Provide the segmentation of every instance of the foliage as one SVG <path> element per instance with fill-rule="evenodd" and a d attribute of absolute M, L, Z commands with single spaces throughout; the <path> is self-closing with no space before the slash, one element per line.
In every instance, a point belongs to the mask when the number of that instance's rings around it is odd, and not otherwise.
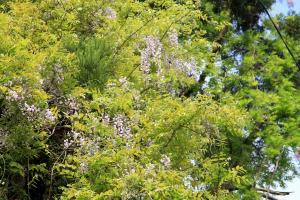
<path fill-rule="evenodd" d="M 256 18 L 262 11 L 256 7 L 258 3 L 227 1 L 223 4 L 213 1 L 195 1 L 151 0 L 139 1 L 119 0 L 111 1 L 105 0 L 23 1 L 5 1 L 1 3 L 0 14 L 0 84 L 0 167 L 2 171 L 0 179 L 0 194 L 2 199 L 228 199 L 259 199 L 262 194 L 258 188 L 268 188 L 277 184 L 284 185 L 285 181 L 293 178 L 298 172 L 290 152 L 297 152 L 299 145 L 299 70 L 267 20 L 259 27 Z M 296 13 L 288 17 L 278 16 L 277 21 L 290 44 L 298 44 Z M 292 45 L 296 57 L 300 52 L 299 47 Z M 246 21 L 249 12 L 254 17 L 252 21 Z M 268 8 L 273 1 L 263 1 Z"/>

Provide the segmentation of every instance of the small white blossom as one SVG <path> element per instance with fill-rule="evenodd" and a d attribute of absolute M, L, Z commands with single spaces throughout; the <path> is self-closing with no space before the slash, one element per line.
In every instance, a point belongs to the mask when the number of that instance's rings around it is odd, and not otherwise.
<path fill-rule="evenodd" d="M 176 47 L 180 46 L 179 45 L 178 39 L 178 35 L 176 31 L 174 30 L 170 32 L 169 35 L 169 41 L 171 45 L 171 46 Z"/>
<path fill-rule="evenodd" d="M 13 82 L 11 81 L 9 81 L 3 84 L 3 85 L 7 87 L 11 87 L 13 84 Z"/>
<path fill-rule="evenodd" d="M 121 86 L 127 87 L 128 85 L 128 81 L 126 77 L 121 77 L 119 80 L 119 82 L 123 85 Z"/>
<path fill-rule="evenodd" d="M 160 161 L 166 168 L 169 168 L 171 165 L 171 159 L 166 155 L 162 155 L 162 157 Z"/>
<path fill-rule="evenodd" d="M 141 53 L 141 69 L 145 74 L 149 74 L 150 72 L 151 61 L 152 61 L 159 66 L 161 65 L 161 59 L 163 47 L 161 42 L 159 38 L 152 36 L 146 36 L 144 39 L 146 43 L 146 47 Z"/>
<path fill-rule="evenodd" d="M 65 139 L 64 142 L 64 149 L 68 149 L 73 143 L 73 141 L 69 139 Z"/>
<path fill-rule="evenodd" d="M 25 102 L 23 110 L 24 111 L 28 113 L 36 113 L 40 111 L 41 110 L 33 105 L 29 105 Z"/>
<path fill-rule="evenodd" d="M 104 113 L 102 116 L 102 122 L 107 125 L 110 123 L 110 118 L 108 114 Z"/>
<path fill-rule="evenodd" d="M 108 19 L 113 20 L 117 18 L 117 14 L 115 10 L 114 10 L 110 7 L 108 7 L 104 12 L 105 15 Z"/>
<path fill-rule="evenodd" d="M 84 174 L 88 172 L 88 167 L 87 163 L 83 162 L 81 164 L 80 162 L 79 171 L 83 174 Z"/>
<path fill-rule="evenodd" d="M 21 110 L 23 115 L 30 121 L 32 121 L 37 117 L 39 112 L 40 112 L 40 109 L 33 105 L 29 105 L 25 102 L 23 106 L 20 107 Z"/>
<path fill-rule="evenodd" d="M 80 133 L 76 131 L 72 131 L 71 133 L 75 141 L 79 138 L 80 138 L 81 133 L 80 135 Z"/>
<path fill-rule="evenodd" d="M 73 114 L 77 112 L 75 111 L 78 111 L 79 107 L 78 109 L 78 105 L 75 98 L 71 97 L 67 99 L 67 103 L 69 108 L 69 114 Z"/>
<path fill-rule="evenodd" d="M 145 173 L 148 174 L 152 173 L 155 168 L 155 165 L 151 163 L 150 163 L 146 165 L 146 168 Z"/>
<path fill-rule="evenodd" d="M 64 75 L 63 70 L 64 72 L 62 65 L 60 63 L 56 63 L 53 68 L 54 70 L 55 75 L 55 79 L 54 80 L 59 84 L 63 82 L 64 81 L 64 77 L 63 73 Z"/>
<path fill-rule="evenodd" d="M 131 128 L 129 126 L 128 128 L 129 122 L 128 118 L 122 115 L 118 115 L 113 118 L 113 126 L 115 130 L 115 134 L 119 135 L 121 137 L 126 139 L 130 139 L 132 136 L 131 132 Z"/>
<path fill-rule="evenodd" d="M 8 92 L 8 96 L 6 96 L 6 99 L 11 102 L 21 100 L 22 98 L 23 97 L 19 96 L 17 92 L 13 90 L 11 90 Z"/>
<path fill-rule="evenodd" d="M 45 116 L 46 120 L 51 121 L 49 122 L 54 122 L 56 118 L 55 117 L 51 111 L 50 109 L 46 109 L 45 112 Z"/>

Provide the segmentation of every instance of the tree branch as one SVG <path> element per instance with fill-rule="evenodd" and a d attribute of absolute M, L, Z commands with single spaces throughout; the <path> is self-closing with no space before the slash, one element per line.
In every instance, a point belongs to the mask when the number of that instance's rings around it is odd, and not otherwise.
<path fill-rule="evenodd" d="M 276 198 L 268 195 L 264 193 L 262 193 L 261 196 L 266 199 L 269 200 L 280 200 Z"/>
<path fill-rule="evenodd" d="M 288 192 L 276 191 L 268 189 L 260 188 L 254 188 L 258 191 L 269 193 L 275 195 L 279 195 L 284 196 L 289 195 L 294 192 Z"/>

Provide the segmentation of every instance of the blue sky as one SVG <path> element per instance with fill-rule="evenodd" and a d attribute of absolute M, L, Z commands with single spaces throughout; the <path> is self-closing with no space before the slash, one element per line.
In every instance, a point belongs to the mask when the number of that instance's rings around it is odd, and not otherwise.
<path fill-rule="evenodd" d="M 288 8 L 287 0 L 277 0 L 276 4 L 272 7 L 271 14 L 273 16 L 277 14 L 282 13 L 287 14 L 289 10 L 294 10 L 298 13 L 300 13 L 300 0 L 294 0 L 294 7 L 292 8 Z M 294 193 L 286 197 L 282 197 L 278 199 L 283 200 L 300 200 L 300 178 L 296 178 L 291 182 L 287 183 L 287 188 L 283 189 L 281 188 L 277 188 L 277 190 L 286 191 L 290 191 L 294 192 Z"/>
<path fill-rule="evenodd" d="M 274 15 L 278 13 L 282 13 L 287 14 L 288 11 L 290 10 L 294 10 L 299 13 L 300 11 L 300 0 L 294 0 L 294 7 L 290 9 L 288 7 L 287 0 L 277 0 L 276 5 L 275 3 L 272 9 L 271 13 Z"/>

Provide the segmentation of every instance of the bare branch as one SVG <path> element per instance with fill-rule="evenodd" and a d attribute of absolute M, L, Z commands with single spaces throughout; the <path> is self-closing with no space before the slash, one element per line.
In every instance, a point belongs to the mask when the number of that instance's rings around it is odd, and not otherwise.
<path fill-rule="evenodd" d="M 268 189 L 260 188 L 254 188 L 258 191 L 269 193 L 275 195 L 279 195 L 284 196 L 289 195 L 294 192 L 290 192 L 276 191 Z"/>

